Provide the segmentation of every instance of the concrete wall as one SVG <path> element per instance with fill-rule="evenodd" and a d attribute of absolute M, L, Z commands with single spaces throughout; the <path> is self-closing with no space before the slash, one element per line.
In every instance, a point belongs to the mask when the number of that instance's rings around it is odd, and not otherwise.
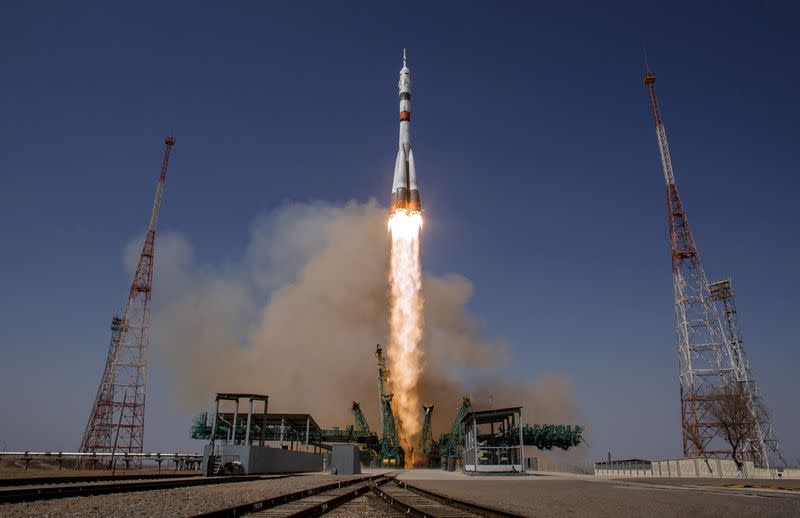
<path fill-rule="evenodd" d="M 295 451 L 278 448 L 240 445 L 223 445 L 217 445 L 217 454 L 221 456 L 223 464 L 235 461 L 240 462 L 245 474 L 276 473 L 309 472 L 321 471 L 330 464 L 329 456 L 326 454 Z M 205 471 L 205 464 L 210 453 L 210 444 L 204 448 L 204 473 Z"/>
<path fill-rule="evenodd" d="M 602 466 L 595 465 L 594 473 L 599 476 L 620 477 L 673 477 L 696 478 L 733 478 L 800 479 L 800 468 L 786 468 L 781 471 L 775 468 L 767 469 L 755 467 L 752 461 L 745 461 L 740 472 L 733 460 L 727 459 L 716 459 L 689 458 L 657 461 L 652 461 L 650 470 L 638 464 L 617 466 L 613 469 L 606 469 Z"/>
<path fill-rule="evenodd" d="M 248 470 L 249 474 L 260 473 L 312 472 L 323 470 L 325 464 L 330 465 L 324 458 L 328 455 L 294 451 L 277 448 L 250 447 Z M 242 445 L 238 448 L 247 448 Z"/>

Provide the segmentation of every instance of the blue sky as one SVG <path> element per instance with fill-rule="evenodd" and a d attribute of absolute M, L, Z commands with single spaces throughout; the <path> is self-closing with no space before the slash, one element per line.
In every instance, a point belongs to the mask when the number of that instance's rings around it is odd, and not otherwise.
<path fill-rule="evenodd" d="M 122 305 L 130 280 L 121 258 L 126 244 L 141 235 L 148 216 L 165 133 L 177 138 L 159 230 L 184 233 L 204 263 L 218 266 L 242 254 L 254 217 L 288 202 L 388 199 L 397 141 L 396 84 L 402 48 L 407 46 L 414 83 L 414 149 L 426 218 L 424 265 L 432 273 L 459 272 L 474 281 L 476 292 L 469 308 L 481 318 L 487 336 L 504 336 L 512 343 L 518 377 L 556 371 L 573 381 L 586 420 L 592 424 L 592 456 L 663 457 L 680 454 L 677 364 L 673 341 L 672 293 L 663 180 L 642 74 L 644 42 L 658 86 L 676 177 L 709 277 L 733 276 L 748 355 L 789 457 L 800 458 L 797 366 L 800 362 L 795 321 L 800 305 L 800 276 L 797 269 L 800 181 L 797 177 L 799 10 L 793 2 L 703 4 L 639 2 L 609 6 L 596 3 L 460 3 L 458 10 L 445 3 L 141 3 L 125 5 L 14 2 L 0 9 L 0 222 L 2 258 L 0 302 L 1 448 L 77 448 L 105 357 L 110 316 Z M 159 395 L 171 373 L 153 364 L 148 406 L 147 449 L 198 449 L 187 437 L 191 419 Z"/>

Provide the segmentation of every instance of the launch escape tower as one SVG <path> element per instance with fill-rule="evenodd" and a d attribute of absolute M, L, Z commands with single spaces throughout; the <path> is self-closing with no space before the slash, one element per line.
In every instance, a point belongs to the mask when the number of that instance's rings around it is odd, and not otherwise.
<path fill-rule="evenodd" d="M 169 135 L 165 140 L 165 148 L 148 229 L 137 267 L 122 316 L 113 316 L 111 328 L 112 334 L 106 363 L 95 400 L 82 440 L 80 451 L 86 453 L 142 453 L 143 445 L 147 363 L 146 357 L 150 328 L 150 307 L 154 261 L 154 246 L 156 227 L 163 195 L 169 158 L 175 139 Z M 135 467 L 141 460 L 132 463 Z"/>
<path fill-rule="evenodd" d="M 722 398 L 731 397 L 731 393 L 741 394 L 751 419 L 746 419 L 748 428 L 739 460 L 752 460 L 759 466 L 769 467 L 770 461 L 766 445 L 780 458 L 776 441 L 771 438 L 771 426 L 744 353 L 735 318 L 736 314 L 729 282 L 716 283 L 709 286 L 675 181 L 664 127 L 655 90 L 656 75 L 648 71 L 644 76 L 655 124 L 666 188 L 673 277 L 676 344 L 678 352 L 683 449 L 686 457 L 733 456 L 733 450 L 724 440 L 725 434 L 716 410 Z M 723 329 L 719 312 L 726 314 L 727 334 Z"/>

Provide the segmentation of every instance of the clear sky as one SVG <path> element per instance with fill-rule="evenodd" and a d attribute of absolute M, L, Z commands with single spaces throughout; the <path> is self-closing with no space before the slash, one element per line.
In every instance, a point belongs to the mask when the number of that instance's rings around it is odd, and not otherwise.
<path fill-rule="evenodd" d="M 488 336 L 505 336 L 513 345 L 517 377 L 556 372 L 572 380 L 585 420 L 592 425 L 591 457 L 664 457 L 680 455 L 678 388 L 663 178 L 642 75 L 644 43 L 655 72 L 677 180 L 710 279 L 733 276 L 748 355 L 789 457 L 800 458 L 797 318 L 800 302 L 798 193 L 800 11 L 795 2 L 698 3 L 514 2 L 390 2 L 129 3 L 5 2 L 0 9 L 0 385 L 0 449 L 77 449 L 105 358 L 111 315 L 121 307 L 131 279 L 121 260 L 126 243 L 140 237 L 147 221 L 165 133 L 177 138 L 159 230 L 184 233 L 203 263 L 219 265 L 242 254 L 253 218 L 286 202 L 377 200 L 387 204 L 397 143 L 397 75 L 403 46 L 407 48 L 414 81 L 414 151 L 426 217 L 424 264 L 429 272 L 460 272 L 476 284 L 470 309 L 479 315 Z M 147 450 L 200 449 L 187 439 L 191 415 L 173 407 L 163 391 L 170 373 L 155 363 L 148 393 Z"/>

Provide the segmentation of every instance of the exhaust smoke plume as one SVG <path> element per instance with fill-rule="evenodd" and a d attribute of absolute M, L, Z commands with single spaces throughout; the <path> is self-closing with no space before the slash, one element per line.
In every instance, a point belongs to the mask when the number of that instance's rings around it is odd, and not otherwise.
<path fill-rule="evenodd" d="M 211 266 L 196 261 L 186 237 L 168 232 L 157 237 L 152 349 L 152 365 L 169 367 L 176 402 L 192 414 L 208 408 L 215 392 L 230 391 L 269 393 L 271 412 L 309 412 L 324 428 L 351 424 L 350 401 L 360 401 L 373 430 L 379 422 L 374 345 L 389 336 L 386 258 L 389 237 L 386 231 L 386 209 L 373 201 L 336 206 L 319 203 L 289 205 L 256 219 L 245 254 L 232 253 L 224 264 Z M 484 339 L 475 318 L 465 308 L 474 291 L 470 282 L 460 274 L 428 275 L 424 277 L 425 293 L 422 373 L 417 382 L 420 420 L 423 403 L 435 403 L 433 422 L 435 437 L 449 429 L 463 395 L 471 394 L 475 408 L 488 408 L 491 395 L 495 406 L 524 405 L 524 422 L 577 422 L 580 415 L 570 383 L 555 374 L 511 384 L 507 371 L 508 345 L 503 339 Z M 470 370 L 469 382 L 463 373 Z"/>
<path fill-rule="evenodd" d="M 391 390 L 394 394 L 394 407 L 399 425 L 399 441 L 409 462 L 413 465 L 413 448 L 421 432 L 421 403 L 417 388 L 417 383 L 422 372 L 420 343 L 423 335 L 423 319 L 422 274 L 420 252 L 420 231 L 423 223 L 420 212 L 408 213 L 404 210 L 397 210 L 390 216 L 389 225 L 391 240 L 389 268 L 389 293 L 390 297 L 389 342 L 388 352 Z"/>

